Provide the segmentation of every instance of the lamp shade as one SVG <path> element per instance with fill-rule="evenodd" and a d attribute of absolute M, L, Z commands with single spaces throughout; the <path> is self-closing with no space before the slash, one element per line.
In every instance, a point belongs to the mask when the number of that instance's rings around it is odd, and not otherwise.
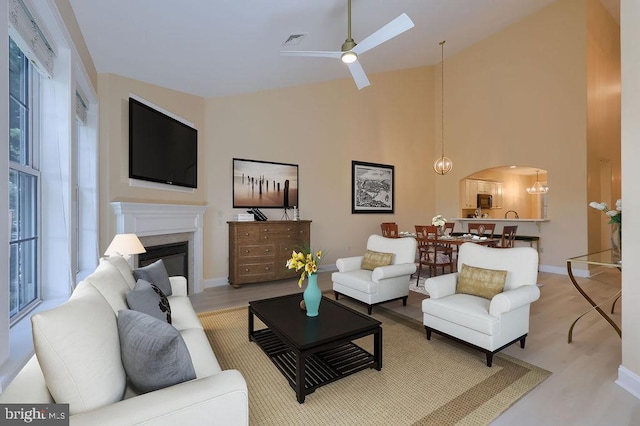
<path fill-rule="evenodd" d="M 130 234 L 119 234 L 115 235 L 111 243 L 104 254 L 108 256 L 115 254 L 119 254 L 127 258 L 129 255 L 147 252 L 144 247 L 136 235 L 132 233 Z"/>

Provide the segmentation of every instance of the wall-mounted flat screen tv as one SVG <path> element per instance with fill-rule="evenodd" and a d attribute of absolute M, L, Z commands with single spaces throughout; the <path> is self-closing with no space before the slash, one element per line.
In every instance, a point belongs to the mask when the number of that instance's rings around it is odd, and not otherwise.
<path fill-rule="evenodd" d="M 233 208 L 285 208 L 299 206 L 298 199 L 298 165 L 291 164 L 233 158 Z"/>
<path fill-rule="evenodd" d="M 129 178 L 191 188 L 197 188 L 197 130 L 191 126 L 152 107 L 136 99 L 129 97 Z"/>

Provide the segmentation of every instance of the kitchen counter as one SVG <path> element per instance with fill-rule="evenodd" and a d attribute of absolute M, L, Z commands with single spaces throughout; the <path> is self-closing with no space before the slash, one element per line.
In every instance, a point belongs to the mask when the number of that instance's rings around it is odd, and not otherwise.
<path fill-rule="evenodd" d="M 496 223 L 497 227 L 496 228 L 495 235 L 501 235 L 502 231 L 502 226 L 507 225 L 516 225 L 521 224 L 516 235 L 516 240 L 529 242 L 532 247 L 534 243 L 539 251 L 539 243 L 540 239 L 539 235 L 525 235 L 528 234 L 534 234 L 537 227 L 537 233 L 540 234 L 542 224 L 551 220 L 549 219 L 518 219 L 510 218 L 506 219 L 502 218 L 452 218 L 448 221 L 456 221 L 463 229 L 466 233 L 466 224 L 472 222 L 479 222 Z M 533 227 L 534 224 L 536 228 Z"/>
<path fill-rule="evenodd" d="M 496 218 L 488 217 L 486 218 L 452 218 L 448 220 L 453 221 L 458 221 L 462 222 L 467 221 L 480 221 L 503 222 L 527 222 L 538 223 L 547 222 L 551 219 L 524 219 L 506 218 L 508 219 L 500 218 Z"/>

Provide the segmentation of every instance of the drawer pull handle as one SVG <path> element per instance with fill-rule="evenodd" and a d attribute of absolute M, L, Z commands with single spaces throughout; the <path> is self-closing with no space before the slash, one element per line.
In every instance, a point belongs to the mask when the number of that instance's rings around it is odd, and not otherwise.
<path fill-rule="evenodd" d="M 249 236 L 250 235 L 249 232 L 245 232 L 245 236 Z"/>
<path fill-rule="evenodd" d="M 250 250 L 246 249 L 245 252 L 246 253 L 250 253 Z"/>
<path fill-rule="evenodd" d="M 267 253 L 270 252 L 270 249 L 265 249 L 266 254 Z"/>
<path fill-rule="evenodd" d="M 270 268 L 269 267 L 265 267 L 265 270 L 269 270 Z"/>
<path fill-rule="evenodd" d="M 251 270 L 249 268 L 245 268 L 245 272 L 249 272 Z"/>

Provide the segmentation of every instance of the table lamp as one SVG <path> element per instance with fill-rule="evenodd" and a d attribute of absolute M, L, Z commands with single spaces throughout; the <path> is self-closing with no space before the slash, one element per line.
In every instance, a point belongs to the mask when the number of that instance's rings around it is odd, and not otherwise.
<path fill-rule="evenodd" d="M 131 233 L 129 234 L 116 234 L 104 254 L 108 256 L 115 254 L 121 254 L 127 261 L 131 255 L 147 252 L 144 247 L 136 235 L 136 234 Z"/>

